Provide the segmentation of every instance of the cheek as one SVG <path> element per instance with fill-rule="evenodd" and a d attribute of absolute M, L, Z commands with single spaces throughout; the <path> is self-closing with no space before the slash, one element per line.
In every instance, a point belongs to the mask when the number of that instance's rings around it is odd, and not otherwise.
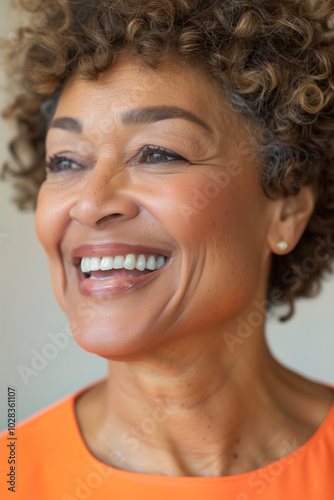
<path fill-rule="evenodd" d="M 265 245 L 267 222 L 266 210 L 267 206 L 266 198 L 255 176 L 245 173 L 236 177 L 230 178 L 228 182 L 219 183 L 219 178 L 215 180 L 216 169 L 209 174 L 194 176 L 175 182 L 169 188 L 167 183 L 163 191 L 172 202 L 171 219 L 166 218 L 168 230 L 182 246 L 190 260 L 192 280 L 187 292 L 191 298 L 194 316 L 198 325 L 204 317 L 204 325 L 210 315 L 213 321 L 226 319 L 244 306 L 257 291 L 260 273 L 266 269 Z"/>
<path fill-rule="evenodd" d="M 69 222 L 69 209 L 68 202 L 62 195 L 60 190 L 54 190 L 42 184 L 38 197 L 35 218 L 35 230 L 38 238 L 46 253 L 48 259 L 53 289 L 57 300 L 64 311 L 64 299 L 65 279 L 62 259 L 59 248 L 61 242 Z"/>
<path fill-rule="evenodd" d="M 264 226 L 261 222 L 265 209 L 265 196 L 254 174 L 243 172 L 233 176 L 224 172 L 221 167 L 214 168 L 204 167 L 209 171 L 204 174 L 200 172 L 193 175 L 181 175 L 176 179 L 162 181 L 161 191 L 164 196 L 156 197 L 154 205 L 155 216 L 163 221 L 168 231 L 178 242 L 200 245 L 200 246 L 220 243 L 223 247 L 234 241 L 237 246 L 243 241 L 248 240 L 248 244 L 257 243 L 259 238 L 255 237 L 263 232 Z"/>
<path fill-rule="evenodd" d="M 48 256 L 54 253 L 59 241 L 60 234 L 60 222 L 59 215 L 61 211 L 59 208 L 59 204 L 56 200 L 56 193 L 53 194 L 45 185 L 42 185 L 38 195 L 36 212 L 35 217 L 35 230 L 38 238 Z"/>

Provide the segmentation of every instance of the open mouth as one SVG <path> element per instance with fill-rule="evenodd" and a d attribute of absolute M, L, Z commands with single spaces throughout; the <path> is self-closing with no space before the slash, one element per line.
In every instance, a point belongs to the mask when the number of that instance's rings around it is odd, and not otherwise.
<path fill-rule="evenodd" d="M 151 273 L 159 269 L 164 266 L 167 260 L 166 256 L 155 254 L 156 255 L 142 254 L 127 254 L 125 255 L 121 255 L 97 257 L 82 257 L 80 261 L 80 267 L 84 277 L 91 280 L 102 281 L 118 277 L 137 278 Z"/>

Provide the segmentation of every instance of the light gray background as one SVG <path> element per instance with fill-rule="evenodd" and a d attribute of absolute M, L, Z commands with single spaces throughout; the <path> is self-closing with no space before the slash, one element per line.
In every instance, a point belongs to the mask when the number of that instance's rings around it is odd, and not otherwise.
<path fill-rule="evenodd" d="M 17 415 L 20 420 L 82 386 L 106 374 L 106 361 L 83 351 L 66 335 L 67 320 L 56 304 L 50 285 L 46 259 L 34 233 L 34 214 L 19 212 L 10 201 L 12 193 L 10 186 L 0 182 L 0 209 L 1 303 L 1 344 L 0 429 L 6 428 L 6 415 L 7 386 L 15 386 L 17 391 Z M 272 317 L 268 322 L 268 341 L 273 352 L 281 362 L 302 374 L 316 380 L 334 385 L 334 364 L 333 360 L 334 346 L 334 279 L 330 278 L 324 287 L 322 294 L 316 299 L 299 301 L 294 319 L 282 325 Z M 6 142 L 10 135 L 9 124 L 0 121 L 0 154 L 1 162 L 7 157 Z M 2 0 L 0 6 L 0 31 L 6 36 L 10 31 L 8 11 L 9 2 Z M 1 109 L 7 98 L 2 90 L 0 94 Z M 19 372 L 28 368 L 33 371 L 24 378 Z M 55 336 L 64 340 L 59 348 L 55 344 Z M 36 352 L 45 359 L 37 363 Z"/>

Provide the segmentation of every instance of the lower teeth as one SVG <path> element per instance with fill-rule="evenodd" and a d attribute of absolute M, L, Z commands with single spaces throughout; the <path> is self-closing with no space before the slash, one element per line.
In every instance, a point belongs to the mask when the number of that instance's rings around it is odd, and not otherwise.
<path fill-rule="evenodd" d="M 111 276 L 99 277 L 93 276 L 89 273 L 84 273 L 84 277 L 88 279 L 99 281 L 107 280 L 117 278 L 119 278 L 119 276 Z M 134 276 L 130 273 L 126 276 L 121 276 L 124 277 L 131 278 L 135 278 L 139 276 Z M 151 271 L 145 270 L 149 272 L 144 273 L 143 271 L 142 275 L 149 274 L 153 272 L 154 271 Z"/>
<path fill-rule="evenodd" d="M 115 278 L 115 276 L 107 277 L 102 277 L 98 278 L 94 276 L 88 276 L 89 279 L 94 280 L 101 281 Z"/>

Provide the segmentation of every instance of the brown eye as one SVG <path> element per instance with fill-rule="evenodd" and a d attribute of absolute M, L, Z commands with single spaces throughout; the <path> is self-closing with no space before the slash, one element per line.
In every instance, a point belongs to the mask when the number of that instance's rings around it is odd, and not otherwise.
<path fill-rule="evenodd" d="M 143 149 L 140 161 L 142 163 L 157 164 L 161 163 L 181 161 L 188 162 L 186 159 L 175 153 L 166 149 L 158 147 L 147 146 Z"/>
<path fill-rule="evenodd" d="M 45 168 L 51 172 L 63 172 L 82 168 L 78 164 L 71 160 L 65 157 L 55 155 L 55 156 L 51 157 L 49 161 L 45 163 Z"/>

